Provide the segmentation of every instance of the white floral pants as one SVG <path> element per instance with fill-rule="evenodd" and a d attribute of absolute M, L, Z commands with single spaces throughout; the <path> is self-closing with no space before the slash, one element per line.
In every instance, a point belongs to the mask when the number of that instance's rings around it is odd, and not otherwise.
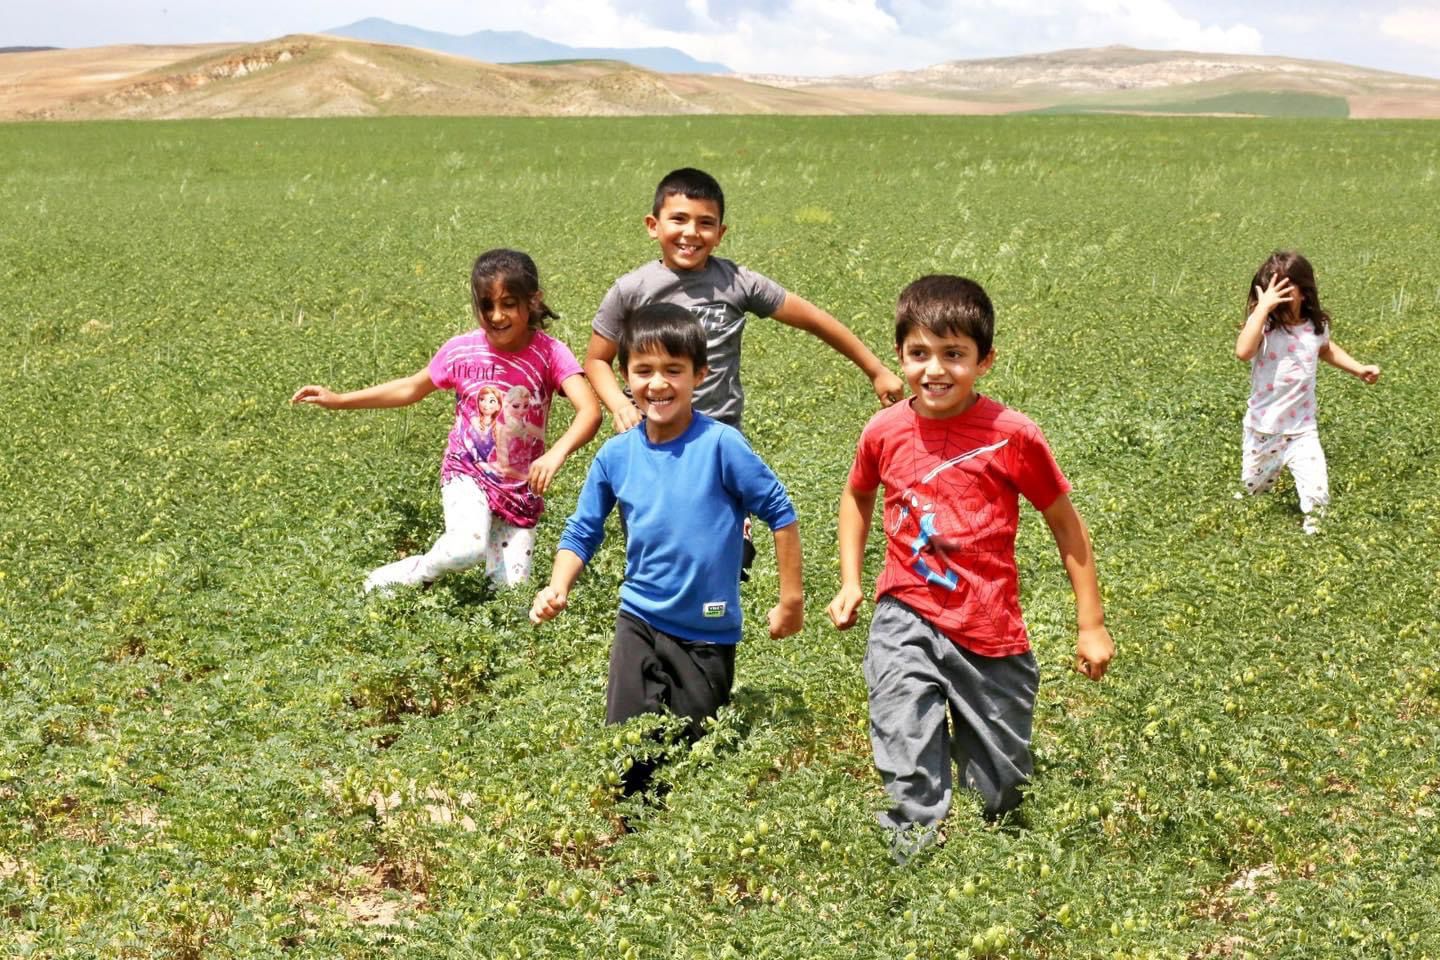
<path fill-rule="evenodd" d="M 1288 468 L 1294 478 L 1302 512 L 1308 515 L 1315 511 L 1322 511 L 1329 502 L 1327 463 L 1316 431 L 1290 435 L 1259 433 L 1247 427 L 1244 431 L 1242 454 L 1242 483 L 1249 494 L 1265 493 L 1272 489 L 1282 468 Z"/>
<path fill-rule="evenodd" d="M 446 573 L 473 568 L 483 563 L 490 578 L 497 586 L 513 586 L 529 580 L 535 529 L 516 527 L 492 517 L 486 494 L 472 477 L 462 475 L 450 479 L 441 489 L 446 530 L 425 554 L 405 558 L 372 570 L 365 580 L 365 591 L 387 590 L 397 586 L 414 586 L 434 581 Z"/>

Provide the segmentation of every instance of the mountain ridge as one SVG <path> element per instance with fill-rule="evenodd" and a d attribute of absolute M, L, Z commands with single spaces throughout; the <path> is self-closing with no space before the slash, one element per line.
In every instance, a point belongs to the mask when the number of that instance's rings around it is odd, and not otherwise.
<path fill-rule="evenodd" d="M 723 64 L 698 60 L 677 49 L 668 47 L 615 48 L 594 48 L 574 47 L 547 40 L 522 31 L 501 31 L 483 30 L 461 35 L 428 30 L 376 17 L 370 17 L 340 27 L 319 31 L 323 35 L 381 43 L 395 44 L 466 57 L 490 63 L 509 64 L 562 60 L 619 60 L 642 68 L 664 73 L 729 74 L 735 72 Z"/>
<path fill-rule="evenodd" d="M 497 64 L 409 47 L 301 33 L 258 43 L 110 47 L 9 53 L 0 59 L 0 120 L 153 119 L 252 116 L 624 116 L 686 114 L 990 114 L 1042 112 L 1440 118 L 1440 81 L 1322 62 L 1275 58 L 1098 48 L 943 64 L 864 77 L 668 74 L 609 60 L 554 63 Z"/>

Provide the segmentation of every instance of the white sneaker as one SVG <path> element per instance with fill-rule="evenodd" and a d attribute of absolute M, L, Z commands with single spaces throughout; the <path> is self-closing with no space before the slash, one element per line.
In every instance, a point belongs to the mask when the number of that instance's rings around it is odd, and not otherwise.
<path fill-rule="evenodd" d="M 407 586 L 416 586 L 423 582 L 418 573 L 421 557 L 411 556 L 377 568 L 368 574 L 363 585 L 364 592 L 368 594 L 373 592 L 383 597 L 394 596 L 398 587 Z"/>
<path fill-rule="evenodd" d="M 1320 518 L 1314 514 L 1305 515 L 1302 525 L 1302 530 L 1305 535 L 1314 535 L 1320 532 Z"/>

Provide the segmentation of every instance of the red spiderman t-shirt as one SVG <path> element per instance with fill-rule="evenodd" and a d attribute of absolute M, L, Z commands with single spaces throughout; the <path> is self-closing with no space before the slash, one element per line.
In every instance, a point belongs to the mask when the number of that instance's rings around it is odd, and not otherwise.
<path fill-rule="evenodd" d="M 884 484 L 884 523 L 887 545 L 885 564 L 876 588 L 876 598 L 891 596 L 909 606 L 958 645 L 979 655 L 995 657 L 1024 653 L 1031 648 L 1020 609 L 1015 550 L 1020 494 L 1042 512 L 1070 488 L 1039 429 L 1028 417 L 982 395 L 966 412 L 935 420 L 917 415 L 907 401 L 878 412 L 863 429 L 848 482 L 855 491 L 868 494 Z"/>

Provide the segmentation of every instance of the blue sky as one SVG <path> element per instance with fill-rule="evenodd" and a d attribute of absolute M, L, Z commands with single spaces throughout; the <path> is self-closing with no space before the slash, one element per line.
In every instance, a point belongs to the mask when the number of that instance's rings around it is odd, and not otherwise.
<path fill-rule="evenodd" d="M 0 12 L 0 45 L 94 46 L 111 44 L 262 40 L 288 33 L 315 32 L 373 15 L 432 30 L 463 34 L 485 29 L 518 30 L 574 46 L 673 46 L 701 60 L 719 61 L 744 72 L 824 75 L 912 69 L 944 61 L 1116 44 L 1148 48 L 1284 55 L 1329 60 L 1440 78 L 1440 0 L 1395 0 L 1264 3 L 1253 0 L 728 0 L 514 0 L 466 3 L 437 0 L 218 0 L 208 3 L 169 0 L 6 0 Z"/>

